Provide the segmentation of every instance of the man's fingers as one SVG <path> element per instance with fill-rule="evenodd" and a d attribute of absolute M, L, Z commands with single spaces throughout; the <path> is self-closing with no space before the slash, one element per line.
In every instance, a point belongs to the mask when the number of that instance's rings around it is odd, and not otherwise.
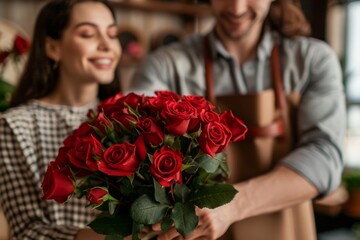
<path fill-rule="evenodd" d="M 181 235 L 180 236 L 180 232 L 179 234 L 173 226 L 172 228 L 167 231 L 167 232 L 162 234 L 158 236 L 157 240 L 174 240 L 183 239 Z"/>

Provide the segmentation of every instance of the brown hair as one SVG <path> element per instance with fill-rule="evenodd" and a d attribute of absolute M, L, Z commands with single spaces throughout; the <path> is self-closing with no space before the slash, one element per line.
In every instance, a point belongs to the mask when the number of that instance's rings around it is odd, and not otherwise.
<path fill-rule="evenodd" d="M 311 33 L 311 29 L 310 25 L 305 16 L 301 8 L 299 1 L 289 0 L 275 0 L 270 7 L 270 11 L 268 16 L 271 26 L 285 37 L 304 36 L 309 36 Z"/>
<path fill-rule="evenodd" d="M 26 102 L 31 99 L 38 99 L 49 94 L 54 90 L 58 83 L 59 73 L 57 68 L 54 68 L 55 62 L 46 55 L 45 46 L 45 39 L 48 37 L 57 40 L 61 39 L 63 32 L 69 24 L 71 12 L 74 5 L 82 2 L 86 2 L 90 1 L 103 3 L 111 12 L 114 19 L 115 19 L 115 14 L 113 9 L 106 0 L 54 0 L 47 3 L 41 10 L 37 17 L 35 25 L 31 48 L 27 62 L 18 84 L 12 96 L 10 106 L 14 107 Z M 102 100 L 115 94 L 120 91 L 120 86 L 118 74 L 116 70 L 113 82 L 107 85 L 99 85 L 98 97 Z"/>

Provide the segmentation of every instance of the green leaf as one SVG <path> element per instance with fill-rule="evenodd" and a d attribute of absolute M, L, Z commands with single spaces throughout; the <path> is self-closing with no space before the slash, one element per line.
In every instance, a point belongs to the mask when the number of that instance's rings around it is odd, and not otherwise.
<path fill-rule="evenodd" d="M 164 204 L 168 204 L 168 201 L 165 187 L 163 187 L 154 179 L 153 178 L 154 186 L 154 190 L 155 200 L 159 203 Z"/>
<path fill-rule="evenodd" d="M 140 197 L 132 204 L 131 209 L 131 216 L 134 221 L 145 224 L 153 224 L 160 221 L 166 213 L 168 206 L 164 204 L 160 204 L 158 203 L 147 195 L 143 195 Z"/>
<path fill-rule="evenodd" d="M 10 84 L 2 80 L 0 80 L 0 93 L 1 95 L 5 95 L 7 93 L 12 93 L 14 89 L 14 88 L 15 87 Z"/>
<path fill-rule="evenodd" d="M 215 158 L 214 158 L 207 154 L 205 154 L 200 157 L 196 159 L 196 161 L 200 167 L 204 169 L 206 172 L 210 173 L 214 173 L 219 168 L 220 162 L 220 161 Z"/>
<path fill-rule="evenodd" d="M 164 143 L 166 145 L 171 146 L 173 145 L 175 140 L 175 136 L 170 135 L 166 134 L 165 136 Z"/>
<path fill-rule="evenodd" d="M 136 222 L 134 220 L 133 222 L 133 227 L 132 236 L 132 240 L 140 240 L 139 236 L 138 235 L 139 231 L 140 233 L 141 231 L 144 227 L 144 225 Z"/>
<path fill-rule="evenodd" d="M 129 215 L 125 214 L 121 214 L 123 215 L 110 216 L 112 215 L 101 215 L 99 216 L 93 221 L 88 225 L 89 227 L 99 234 L 108 235 L 114 235 L 127 236 L 131 234 L 132 232 L 132 221 Z"/>
<path fill-rule="evenodd" d="M 129 180 L 132 186 L 134 178 L 134 174 L 131 175 L 127 176 L 127 177 Z"/>
<path fill-rule="evenodd" d="M 181 151 L 181 142 L 179 137 L 175 137 L 173 144 L 169 146 L 172 148 L 172 149 Z"/>
<path fill-rule="evenodd" d="M 181 144 L 181 152 L 184 153 L 188 153 L 189 147 L 192 142 L 192 139 L 188 137 L 181 136 L 180 138 Z"/>
<path fill-rule="evenodd" d="M 9 102 L 5 100 L 0 100 L 0 112 L 2 112 L 9 108 Z"/>
<path fill-rule="evenodd" d="M 113 201 L 108 201 L 108 206 L 109 212 L 112 216 L 115 212 L 116 208 L 118 204 L 117 202 Z"/>
<path fill-rule="evenodd" d="M 233 199 L 237 192 L 237 191 L 232 185 L 228 184 L 217 184 L 213 185 L 206 185 L 200 186 L 200 188 L 195 192 L 190 201 L 197 206 L 201 208 L 205 207 L 210 208 L 215 208 L 225 204 L 229 202 Z"/>
<path fill-rule="evenodd" d="M 173 223 L 172 219 L 168 217 L 165 217 L 161 223 L 161 231 L 164 232 L 168 231 L 171 227 Z"/>
<path fill-rule="evenodd" d="M 149 154 L 148 152 L 147 155 L 151 163 L 153 164 L 153 155 Z"/>
<path fill-rule="evenodd" d="M 200 168 L 197 172 L 191 183 L 192 189 L 197 189 L 206 182 L 206 181 L 210 175 L 210 173 L 207 173 L 204 169 Z"/>
<path fill-rule="evenodd" d="M 139 114 L 138 111 L 129 106 L 126 102 L 125 105 L 126 105 L 128 109 L 130 114 L 131 114 L 137 118 L 138 118 Z"/>
<path fill-rule="evenodd" d="M 185 237 L 189 235 L 197 226 L 198 222 L 198 218 L 195 213 L 195 206 L 189 203 L 181 203 L 177 202 L 174 207 L 171 213 L 171 219 L 173 220 L 176 230 L 180 233 Z"/>
<path fill-rule="evenodd" d="M 190 189 L 184 184 L 178 185 L 180 184 L 175 184 L 175 195 L 177 199 L 178 199 L 183 203 L 187 202 L 188 199 L 190 195 Z"/>
<path fill-rule="evenodd" d="M 181 169 L 181 171 L 184 171 L 189 169 L 190 168 L 194 167 L 195 166 L 196 167 L 195 170 L 197 167 L 193 164 L 189 163 L 191 164 L 182 164 Z M 189 171 L 191 171 L 190 169 Z"/>
<path fill-rule="evenodd" d="M 121 194 L 126 195 L 124 196 L 128 196 L 132 194 L 134 190 L 133 191 L 133 187 L 131 181 L 130 182 L 129 178 L 126 177 L 121 180 L 120 190 Z"/>

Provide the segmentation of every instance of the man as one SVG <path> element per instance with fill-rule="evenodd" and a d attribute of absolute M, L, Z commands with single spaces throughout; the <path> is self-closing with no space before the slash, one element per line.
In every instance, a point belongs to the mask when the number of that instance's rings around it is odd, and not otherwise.
<path fill-rule="evenodd" d="M 343 164 L 342 157 L 342 141 L 344 136 L 345 114 L 345 107 L 340 67 L 336 56 L 326 44 L 314 39 L 303 37 L 285 37 L 289 36 L 309 34 L 309 28 L 299 8 L 292 1 L 252 0 L 211 0 L 211 6 L 217 21 L 214 30 L 206 36 L 193 36 L 182 43 L 161 49 L 150 56 L 136 73 L 129 90 L 140 93 L 153 94 L 155 90 L 171 90 L 185 95 L 192 94 L 205 96 L 222 107 L 231 108 L 234 113 L 244 119 L 249 128 L 248 140 L 233 146 L 229 150 L 230 180 L 238 191 L 236 197 L 228 204 L 212 210 L 206 209 L 198 210 L 199 226 L 187 239 L 216 239 L 222 236 L 228 239 L 275 240 L 307 240 L 316 239 L 310 199 L 322 197 L 333 191 L 340 183 Z M 172 229 L 158 237 L 158 239 L 176 239 L 181 235 Z"/>

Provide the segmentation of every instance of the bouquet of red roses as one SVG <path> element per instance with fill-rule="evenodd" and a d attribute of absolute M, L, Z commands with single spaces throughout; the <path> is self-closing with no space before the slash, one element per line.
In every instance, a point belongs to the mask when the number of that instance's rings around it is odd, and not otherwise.
<path fill-rule="evenodd" d="M 44 195 L 43 199 L 53 199 L 61 204 L 74 195 L 86 197 L 92 207 L 103 212 L 89 226 L 100 234 L 122 237 L 132 234 L 134 239 L 144 226 L 161 222 L 163 232 L 174 225 L 178 232 L 187 237 L 197 226 L 198 219 L 195 213 L 195 207 L 204 208 L 215 208 L 231 201 L 237 192 L 231 185 L 224 182 L 228 171 L 224 151 L 230 142 L 243 140 L 247 129 L 243 122 L 228 111 L 219 114 L 214 111 L 215 107 L 201 96 L 180 96 L 170 91 L 158 91 L 154 97 L 146 97 L 132 93 L 125 96 L 119 94 L 107 100 L 99 105 L 96 112 L 91 110 L 88 115 L 88 121 L 84 123 L 67 138 L 60 149 L 56 160 L 50 163 L 42 184 Z"/>

